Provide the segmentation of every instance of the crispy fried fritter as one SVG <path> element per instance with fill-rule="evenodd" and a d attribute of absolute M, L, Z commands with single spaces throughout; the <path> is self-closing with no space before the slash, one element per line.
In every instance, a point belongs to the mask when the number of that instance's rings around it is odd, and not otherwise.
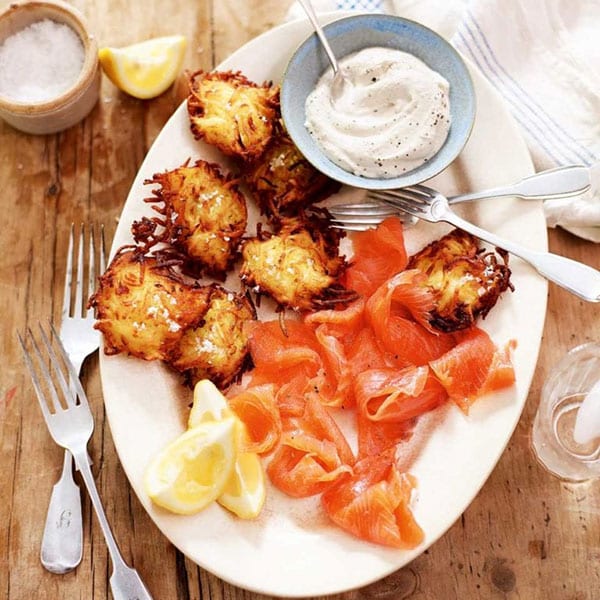
<path fill-rule="evenodd" d="M 342 287 L 339 283 L 339 278 L 347 266 L 344 257 L 340 256 L 338 247 L 339 237 L 333 229 L 328 229 L 326 223 L 300 217 L 281 219 L 280 228 L 275 234 L 264 234 L 244 241 L 242 248 L 243 263 L 240 270 L 240 277 L 244 283 L 258 293 L 269 295 L 277 301 L 279 305 L 299 310 L 308 310 L 350 302 L 357 297 L 355 293 Z"/>
<path fill-rule="evenodd" d="M 201 324 L 186 331 L 179 342 L 179 357 L 170 363 L 176 370 L 186 373 L 192 385 L 201 379 L 208 378 L 221 389 L 227 387 L 242 369 L 248 354 L 249 337 L 244 326 L 246 322 L 256 318 L 253 307 L 245 296 L 228 291 L 216 285 L 211 292 L 209 306 Z"/>
<path fill-rule="evenodd" d="M 200 324 L 208 308 L 209 288 L 189 285 L 174 278 L 166 268 L 160 266 L 155 258 L 145 256 L 140 252 L 130 250 L 117 254 L 104 274 L 100 277 L 98 289 L 90 299 L 90 305 L 96 309 L 97 319 L 95 327 L 104 334 L 105 354 L 114 354 L 125 352 L 146 360 L 171 360 L 178 352 L 178 344 L 185 330 Z"/>
<path fill-rule="evenodd" d="M 510 279 L 511 272 L 508 266 L 507 253 L 498 249 L 499 256 L 493 252 L 486 252 L 480 247 L 477 238 L 466 232 L 456 229 L 426 247 L 418 253 L 411 257 L 407 268 L 420 270 L 428 276 L 424 284 L 434 293 L 436 300 L 436 308 L 432 311 L 430 324 L 437 329 L 446 332 L 456 331 L 471 326 L 478 317 L 484 318 L 496 303 L 500 295 L 508 288 L 513 289 Z"/>
<path fill-rule="evenodd" d="M 315 169 L 303 156 L 286 133 L 281 131 L 273 139 L 263 154 L 245 169 L 243 177 L 258 203 L 262 212 L 270 216 L 278 217 L 320 201 L 337 191 L 340 185 Z"/>
<path fill-rule="evenodd" d="M 239 72 L 208 72 L 199 71 L 190 76 L 187 106 L 193 136 L 215 146 L 227 155 L 247 159 L 251 159 L 261 155 L 271 138 L 278 118 L 279 94 L 279 87 L 268 84 L 258 85 L 248 79 Z"/>
<path fill-rule="evenodd" d="M 192 166 L 184 165 L 176 169 L 156 174 L 144 183 L 159 184 L 160 188 L 153 190 L 153 196 L 148 201 L 164 203 L 158 211 L 165 218 L 152 220 L 164 228 L 163 234 L 157 234 L 156 227 L 147 227 L 133 226 L 137 243 L 161 241 L 171 245 L 199 263 L 208 274 L 221 275 L 227 271 L 235 257 L 240 239 L 247 227 L 247 210 L 245 198 L 237 187 L 237 180 L 222 174 L 218 166 L 199 159 Z"/>

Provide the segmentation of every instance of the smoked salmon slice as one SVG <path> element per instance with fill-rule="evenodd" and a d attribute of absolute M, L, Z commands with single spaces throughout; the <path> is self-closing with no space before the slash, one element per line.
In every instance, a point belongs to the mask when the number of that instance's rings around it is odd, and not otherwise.
<path fill-rule="evenodd" d="M 354 385 L 354 390 L 358 411 L 369 420 L 376 422 L 399 422 L 411 419 L 437 407 L 448 399 L 448 395 L 445 389 L 431 373 L 427 365 L 418 367 L 410 366 L 400 370 L 392 368 L 367 370 L 357 376 Z"/>
<path fill-rule="evenodd" d="M 399 473 L 394 464 L 394 450 L 390 449 L 380 456 L 367 457 L 356 464 L 353 473 L 343 475 L 322 494 L 322 503 L 326 513 L 333 522 L 350 533 L 364 540 L 397 548 L 411 548 L 419 544 L 423 539 L 423 532 L 416 522 L 410 508 L 410 503 L 415 481 L 410 475 Z"/>
<path fill-rule="evenodd" d="M 432 305 L 433 297 L 427 289 L 416 286 L 416 281 L 423 275 L 414 269 L 396 275 L 382 284 L 367 301 L 365 316 L 384 350 L 388 352 L 398 366 L 423 365 L 434 359 L 439 357 L 455 345 L 454 335 L 431 331 L 426 321 L 426 317 Z"/>
<path fill-rule="evenodd" d="M 390 448 L 395 448 L 398 443 L 410 439 L 415 422 L 415 419 L 406 420 L 397 422 L 374 422 L 359 412 L 356 416 L 356 421 L 358 445 L 358 459 L 360 460 L 366 457 L 379 455 Z"/>
<path fill-rule="evenodd" d="M 481 390 L 481 395 L 496 391 L 511 386 L 515 383 L 515 373 L 512 361 L 512 353 L 516 347 L 516 340 L 510 340 L 504 347 L 496 351 L 486 379 Z"/>
<path fill-rule="evenodd" d="M 357 335 L 347 349 L 347 355 L 352 371 L 354 378 L 362 372 L 367 370 L 387 367 L 393 364 L 393 360 L 387 356 L 380 346 L 372 329 L 366 325 Z"/>
<path fill-rule="evenodd" d="M 335 310 L 331 309 L 323 310 L 308 314 L 304 320 L 305 323 L 317 326 L 321 324 L 326 324 L 330 333 L 335 334 L 339 337 L 344 338 L 355 335 L 363 327 L 363 316 L 365 304 L 364 298 L 360 298 L 344 308 Z"/>
<path fill-rule="evenodd" d="M 344 345 L 335 335 L 331 335 L 325 323 L 315 329 L 315 335 L 320 344 L 323 364 L 323 373 L 320 383 L 314 382 L 320 393 L 322 403 L 327 406 L 336 407 L 349 407 L 350 390 L 352 383 L 352 370 L 346 355 L 346 350 Z"/>
<path fill-rule="evenodd" d="M 450 397 L 463 411 L 468 412 L 468 408 L 477 398 L 486 393 L 514 383 L 514 373 L 509 357 L 511 343 L 504 350 L 498 351 L 494 343 L 486 332 L 474 326 L 464 332 L 458 344 L 443 355 L 429 363 L 432 370 Z"/>
<path fill-rule="evenodd" d="M 322 492 L 343 473 L 351 472 L 355 457 L 346 439 L 333 418 L 315 396 L 307 396 L 304 413 L 300 418 L 287 420 L 281 442 L 267 467 L 267 472 L 273 484 L 286 494 L 295 497 L 304 497 L 314 495 Z"/>
<path fill-rule="evenodd" d="M 306 397 L 309 392 L 310 378 L 303 373 L 291 373 L 286 382 L 282 384 L 276 394 L 276 402 L 280 412 L 282 419 L 302 416 L 305 410 Z"/>
<path fill-rule="evenodd" d="M 251 387 L 228 399 L 229 406 L 245 425 L 249 436 L 250 442 L 244 451 L 261 454 L 270 453 L 278 443 L 282 432 L 282 422 L 275 401 L 275 386 L 270 383 Z"/>
<path fill-rule="evenodd" d="M 321 493 L 342 474 L 351 471 L 351 466 L 342 464 L 333 443 L 327 440 L 320 440 L 299 431 L 292 434 L 284 434 L 281 443 L 267 467 L 267 473 L 275 486 L 288 495 L 294 497 L 307 497 Z"/>
<path fill-rule="evenodd" d="M 315 372 L 321 366 L 321 360 L 318 351 L 318 345 L 311 327 L 299 321 L 285 320 L 285 332 L 279 320 L 273 320 L 264 322 L 256 322 L 250 329 L 250 355 L 255 366 L 264 374 L 269 373 L 274 377 L 274 381 L 278 381 L 283 370 L 294 369 L 303 366 Z"/>
<path fill-rule="evenodd" d="M 350 266 L 347 270 L 345 276 L 345 284 L 347 288 L 352 289 L 366 297 L 370 296 L 382 283 L 397 273 L 404 270 L 408 263 L 408 257 L 405 249 L 402 222 L 397 218 L 391 217 L 383 221 L 376 229 L 357 233 L 353 238 L 354 255 Z"/>

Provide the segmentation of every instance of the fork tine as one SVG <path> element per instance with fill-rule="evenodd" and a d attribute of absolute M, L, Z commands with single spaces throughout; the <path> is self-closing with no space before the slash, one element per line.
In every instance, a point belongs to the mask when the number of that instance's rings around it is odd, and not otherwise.
<path fill-rule="evenodd" d="M 79 318 L 83 313 L 83 298 L 84 276 L 84 227 L 81 223 L 79 237 L 77 265 L 77 273 L 75 287 L 75 302 L 74 315 Z"/>
<path fill-rule="evenodd" d="M 68 371 L 71 385 L 75 387 L 76 392 L 76 396 L 69 392 L 69 396 L 76 402 L 79 398 L 79 404 L 83 404 L 88 405 L 88 401 L 82 386 L 79 376 L 68 355 L 60 338 L 53 325 L 50 323 L 51 331 L 55 339 L 58 350 L 65 365 Z M 49 351 L 56 356 L 53 350 L 50 347 Z M 61 372 L 62 381 L 64 382 L 64 378 Z"/>
<path fill-rule="evenodd" d="M 404 189 L 412 193 L 418 194 L 422 196 L 430 201 L 436 196 L 436 191 L 432 188 L 419 184 L 405 188 Z"/>
<path fill-rule="evenodd" d="M 386 198 L 385 202 L 394 207 L 404 212 L 418 217 L 424 213 L 427 207 L 423 203 L 418 200 L 414 200 L 410 198 L 400 197 Z"/>
<path fill-rule="evenodd" d="M 363 223 L 353 224 L 341 221 L 339 222 L 332 222 L 330 225 L 331 228 L 347 231 L 352 231 L 361 232 L 375 227 L 375 225 L 368 225 Z"/>
<path fill-rule="evenodd" d="M 395 210 L 389 206 L 380 202 L 365 202 L 358 204 L 345 204 L 335 205 L 328 208 L 330 213 L 335 216 L 339 215 L 346 217 L 352 217 L 357 216 L 368 217 L 377 215 L 380 216 L 392 214 L 395 214 Z"/>
<path fill-rule="evenodd" d="M 94 227 L 90 225 L 88 234 L 89 240 L 88 273 L 88 280 L 85 301 L 82 308 L 84 317 L 88 317 L 93 315 L 93 309 L 88 306 L 88 299 L 95 289 L 96 281 L 96 257 L 97 253 L 96 248 L 96 233 Z M 101 255 L 98 261 L 101 262 Z"/>
<path fill-rule="evenodd" d="M 50 359 L 51 366 L 55 374 L 61 391 L 66 402 L 69 407 L 76 405 L 76 398 L 68 386 L 62 369 L 52 345 L 41 324 L 42 323 L 38 323 L 41 338 L 46 349 L 47 354 Z M 54 399 L 56 397 L 57 404 L 56 411 L 62 410 L 62 408 L 55 390 L 55 386 L 52 386 L 51 392 Z M 47 377 L 49 383 L 52 379 L 50 374 L 46 369 Z M 55 338 L 58 339 L 56 332 L 52 329 Z M 34 346 L 37 346 L 34 340 Z M 38 356 L 40 356 L 38 349 Z M 68 369 L 68 363 L 66 363 Z"/>
<path fill-rule="evenodd" d="M 418 184 L 409 187 L 385 190 L 370 190 L 366 196 L 372 198 L 374 197 L 383 199 L 394 198 L 406 198 L 417 199 L 425 201 L 431 201 L 434 197 L 430 188 Z"/>
<path fill-rule="evenodd" d="M 387 213 L 381 214 L 348 215 L 333 215 L 333 218 L 329 220 L 333 223 L 359 224 L 370 225 L 378 225 L 388 216 L 399 214 L 397 209 L 391 209 L 391 211 Z"/>
<path fill-rule="evenodd" d="M 89 236 L 89 252 L 88 263 L 89 265 L 88 270 L 88 295 L 90 295 L 94 289 L 96 277 L 96 249 L 95 230 L 93 226 L 89 228 L 88 238 Z"/>
<path fill-rule="evenodd" d="M 106 254 L 105 237 L 104 224 L 100 224 L 100 271 L 99 275 L 102 275 L 106 269 Z"/>
<path fill-rule="evenodd" d="M 36 369 L 32 359 L 30 358 L 28 366 L 31 368 L 32 381 L 35 379 L 34 383 L 40 404 L 45 405 L 48 414 L 54 414 L 62 410 L 62 406 L 57 391 L 56 387 L 52 382 L 52 378 L 51 373 L 45 362 L 42 352 L 30 328 L 27 329 L 28 334 L 36 361 L 38 369 Z M 49 392 L 49 398 L 44 394 L 43 387 L 40 380 L 37 376 L 38 371 L 40 372 Z"/>
<path fill-rule="evenodd" d="M 106 269 L 106 249 L 104 231 L 104 224 L 99 225 L 99 232 L 91 225 L 89 229 L 89 262 L 87 295 L 85 304 L 83 308 L 85 317 L 88 318 L 94 316 L 94 309 L 88 306 L 88 299 L 94 292 L 96 288 L 99 275 L 103 274 Z"/>
<path fill-rule="evenodd" d="M 74 239 L 74 224 L 71 223 L 70 233 L 67 254 L 67 260 L 63 298 L 63 304 L 61 316 L 62 320 L 69 317 L 71 313 L 71 300 L 72 278 L 73 261 Z"/>
<path fill-rule="evenodd" d="M 374 192 L 374 196 L 389 205 L 419 217 L 428 211 L 432 201 L 434 200 L 434 196 L 430 193 L 429 188 L 418 186 L 404 188 L 391 191 Z"/>
<path fill-rule="evenodd" d="M 52 416 L 47 400 L 44 394 L 42 386 L 37 374 L 37 371 L 32 361 L 31 356 L 21 335 L 17 332 L 18 340 L 22 350 L 26 366 L 29 372 L 36 395 L 45 420 L 48 421 Z M 27 329 L 29 338 L 32 340 L 33 345 L 38 353 L 38 360 L 46 372 L 45 365 L 39 360 L 39 350 L 38 350 L 30 330 Z"/>

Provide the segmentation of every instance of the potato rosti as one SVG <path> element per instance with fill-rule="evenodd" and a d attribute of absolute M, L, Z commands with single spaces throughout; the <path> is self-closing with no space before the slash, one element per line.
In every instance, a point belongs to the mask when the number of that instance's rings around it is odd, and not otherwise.
<path fill-rule="evenodd" d="M 244 169 L 243 178 L 258 204 L 262 212 L 270 216 L 278 217 L 306 207 L 324 199 L 338 190 L 340 185 L 315 169 L 302 155 L 285 132 L 279 132 L 273 139 L 263 154 Z"/>
<path fill-rule="evenodd" d="M 279 96 L 279 87 L 268 84 L 258 85 L 248 79 L 239 72 L 208 72 L 198 71 L 189 77 L 189 94 L 187 102 L 188 113 L 194 137 L 218 148 L 225 154 L 247 160 L 261 155 L 272 137 L 278 116 Z"/>
<path fill-rule="evenodd" d="M 153 222 L 162 226 L 165 231 L 157 232 L 156 227 L 133 225 L 136 242 L 145 244 L 146 248 L 160 241 L 171 245 L 198 263 L 208 274 L 221 275 L 225 273 L 235 258 L 240 239 L 247 227 L 247 210 L 245 198 L 237 187 L 237 180 L 229 175 L 224 177 L 218 166 L 199 159 L 191 166 L 187 163 L 176 169 L 156 174 L 144 183 L 161 185 L 153 191 L 153 198 L 147 198 L 147 202 L 163 202 L 162 207 L 154 207 L 164 218 L 153 218 Z"/>
<path fill-rule="evenodd" d="M 441 331 L 449 332 L 467 328 L 473 324 L 478 317 L 485 317 L 506 289 L 513 289 L 510 280 L 511 271 L 508 266 L 508 254 L 497 248 L 498 255 L 494 252 L 485 252 L 479 245 L 479 241 L 469 233 L 457 229 L 430 244 L 410 258 L 407 268 L 420 270 L 428 276 L 424 284 L 435 294 L 436 307 L 431 314 L 430 324 Z"/>
<path fill-rule="evenodd" d="M 245 296 L 231 292 L 219 286 L 214 286 L 211 291 L 208 309 L 200 325 L 186 330 L 179 342 L 179 356 L 169 364 L 177 370 L 185 373 L 192 385 L 201 379 L 208 378 L 221 389 L 226 388 L 243 368 L 248 352 L 249 337 L 244 326 L 246 322 L 256 318 L 254 308 Z"/>
<path fill-rule="evenodd" d="M 297 310 L 307 310 L 347 303 L 356 298 L 356 293 L 345 288 L 338 281 L 347 265 L 344 257 L 339 255 L 338 245 L 340 234 L 318 218 L 291 217 L 282 219 L 278 230 L 274 233 L 260 232 L 258 236 L 244 241 L 242 247 L 243 264 L 240 269 L 240 276 L 243 282 L 255 292 L 271 296 L 279 305 Z"/>
<path fill-rule="evenodd" d="M 146 360 L 170 360 L 179 353 L 178 344 L 185 330 L 199 325 L 209 307 L 210 287 L 189 285 L 173 276 L 168 268 L 161 266 L 155 257 L 144 256 L 142 252 L 129 249 L 117 254 L 106 271 L 99 279 L 98 289 L 90 299 L 89 304 L 96 309 L 97 320 L 94 327 L 104 334 L 105 354 L 114 354 L 125 352 Z"/>

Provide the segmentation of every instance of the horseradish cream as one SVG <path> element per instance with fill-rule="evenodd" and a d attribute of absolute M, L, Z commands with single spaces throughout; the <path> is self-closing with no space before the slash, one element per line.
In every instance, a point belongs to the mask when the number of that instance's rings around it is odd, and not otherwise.
<path fill-rule="evenodd" d="M 372 47 L 360 51 L 341 60 L 339 66 L 349 83 L 343 86 L 341 95 L 333 99 L 331 91 L 333 73 L 331 69 L 323 75 L 307 99 L 305 126 L 329 159 L 346 171 L 368 178 L 391 178 L 399 176 L 418 167 L 435 155 L 445 142 L 450 126 L 449 97 L 449 85 L 445 78 L 414 56 L 395 49 Z"/>

